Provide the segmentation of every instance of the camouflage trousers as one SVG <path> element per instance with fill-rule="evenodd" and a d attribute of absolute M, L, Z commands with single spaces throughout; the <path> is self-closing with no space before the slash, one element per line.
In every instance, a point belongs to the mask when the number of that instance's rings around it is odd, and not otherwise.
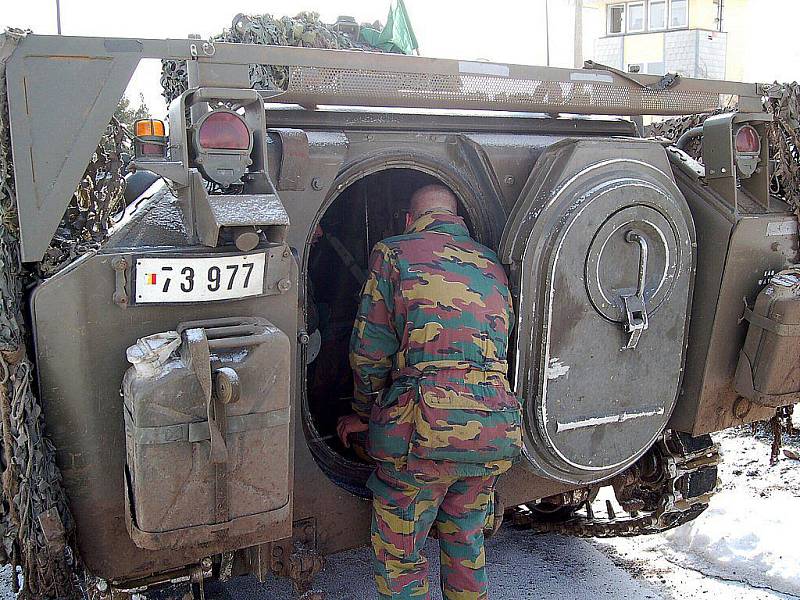
<path fill-rule="evenodd" d="M 490 519 L 494 485 L 497 477 L 493 475 L 469 477 L 431 477 L 416 475 L 381 465 L 367 484 L 373 492 L 373 509 L 371 539 L 374 551 L 374 572 L 379 597 L 397 599 L 430 599 L 427 562 L 421 552 L 432 527 L 436 527 L 440 547 L 441 585 L 446 600 L 486 600 L 488 583 L 485 570 L 484 529 Z"/>

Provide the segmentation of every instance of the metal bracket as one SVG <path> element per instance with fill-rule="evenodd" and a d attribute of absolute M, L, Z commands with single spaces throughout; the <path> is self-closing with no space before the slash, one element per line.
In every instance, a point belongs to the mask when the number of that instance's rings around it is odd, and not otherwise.
<path fill-rule="evenodd" d="M 115 290 L 113 296 L 114 303 L 123 308 L 128 308 L 130 301 L 130 297 L 128 287 L 128 275 L 131 262 L 129 257 L 125 256 L 117 256 L 111 260 L 111 265 L 115 272 Z"/>
<path fill-rule="evenodd" d="M 277 134 L 281 144 L 281 158 L 276 187 L 277 191 L 303 191 L 307 188 L 308 178 L 309 145 L 307 135 L 303 130 L 286 128 L 276 128 L 268 130 Z"/>
<path fill-rule="evenodd" d="M 636 293 L 632 295 L 622 295 L 625 311 L 624 331 L 630 336 L 623 350 L 635 349 L 643 332 L 649 327 L 646 300 L 644 295 L 647 271 L 648 247 L 646 239 L 640 234 L 630 229 L 625 235 L 626 242 L 638 244 L 640 249 L 637 286 Z"/>
<path fill-rule="evenodd" d="M 324 567 L 324 558 L 317 552 L 317 543 L 316 520 L 312 517 L 293 522 L 293 533 L 291 539 L 271 543 L 270 562 L 270 569 L 274 575 L 288 577 L 292 582 L 293 590 L 296 596 L 309 597 L 314 576 Z"/>

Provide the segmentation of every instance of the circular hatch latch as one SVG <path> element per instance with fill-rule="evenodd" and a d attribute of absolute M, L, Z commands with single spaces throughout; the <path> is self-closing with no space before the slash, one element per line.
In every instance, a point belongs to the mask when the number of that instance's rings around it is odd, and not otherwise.
<path fill-rule="evenodd" d="M 643 289 L 647 315 L 653 314 L 670 295 L 674 284 L 679 255 L 675 233 L 672 226 L 660 212 L 648 206 L 638 205 L 625 208 L 611 215 L 597 231 L 589 247 L 585 267 L 585 280 L 590 301 L 597 312 L 610 321 L 620 323 L 625 322 L 626 312 L 624 298 L 636 295 L 642 266 L 645 270 Z"/>

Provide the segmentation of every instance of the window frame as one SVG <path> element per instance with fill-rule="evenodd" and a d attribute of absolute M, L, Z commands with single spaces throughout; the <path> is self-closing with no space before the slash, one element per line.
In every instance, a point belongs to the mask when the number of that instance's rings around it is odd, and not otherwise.
<path fill-rule="evenodd" d="M 643 33 L 648 31 L 647 12 L 647 3 L 643 0 L 636 1 L 625 3 L 625 11 L 624 16 L 626 23 L 626 33 Z M 632 29 L 630 21 L 631 11 L 630 9 L 635 6 L 638 6 L 642 8 L 642 29 Z"/>
<path fill-rule="evenodd" d="M 627 4 L 623 2 L 616 3 L 607 5 L 607 18 L 606 29 L 607 35 L 612 36 L 625 35 L 627 32 Z M 621 29 L 619 32 L 615 32 L 611 31 L 611 25 L 612 21 L 611 16 L 614 8 L 622 8 Z"/>
<path fill-rule="evenodd" d="M 687 29 L 689 26 L 689 0 L 669 0 L 669 4 L 668 29 L 672 29 L 676 30 L 681 29 Z M 685 23 L 678 25 L 673 25 L 673 7 L 676 2 L 683 2 L 685 5 Z"/>
<path fill-rule="evenodd" d="M 662 31 L 666 30 L 669 22 L 669 8 L 670 0 L 649 0 L 647 6 L 647 31 Z M 651 12 L 651 7 L 656 4 L 662 4 L 664 12 L 663 25 L 659 27 L 655 27 L 652 25 Z"/>

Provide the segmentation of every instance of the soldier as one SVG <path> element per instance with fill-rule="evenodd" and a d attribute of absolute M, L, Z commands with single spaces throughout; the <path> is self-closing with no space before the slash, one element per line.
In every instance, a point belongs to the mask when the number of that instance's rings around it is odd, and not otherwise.
<path fill-rule="evenodd" d="M 483 529 L 492 516 L 493 488 L 498 475 L 510 468 L 521 447 L 520 404 L 508 387 L 506 353 L 512 313 L 506 275 L 495 253 L 471 239 L 463 219 L 456 214 L 457 201 L 452 191 L 441 185 L 426 185 L 411 197 L 405 233 L 379 242 L 373 250 L 352 337 L 350 351 L 355 383 L 353 414 L 340 418 L 337 433 L 347 446 L 350 434 L 368 431 L 369 452 L 379 465 L 367 484 L 373 492 L 372 540 L 376 583 L 380 598 L 428 598 L 427 562 L 421 552 L 431 527 L 436 526 L 440 546 L 442 591 L 446 599 L 468 600 L 487 598 Z"/>

